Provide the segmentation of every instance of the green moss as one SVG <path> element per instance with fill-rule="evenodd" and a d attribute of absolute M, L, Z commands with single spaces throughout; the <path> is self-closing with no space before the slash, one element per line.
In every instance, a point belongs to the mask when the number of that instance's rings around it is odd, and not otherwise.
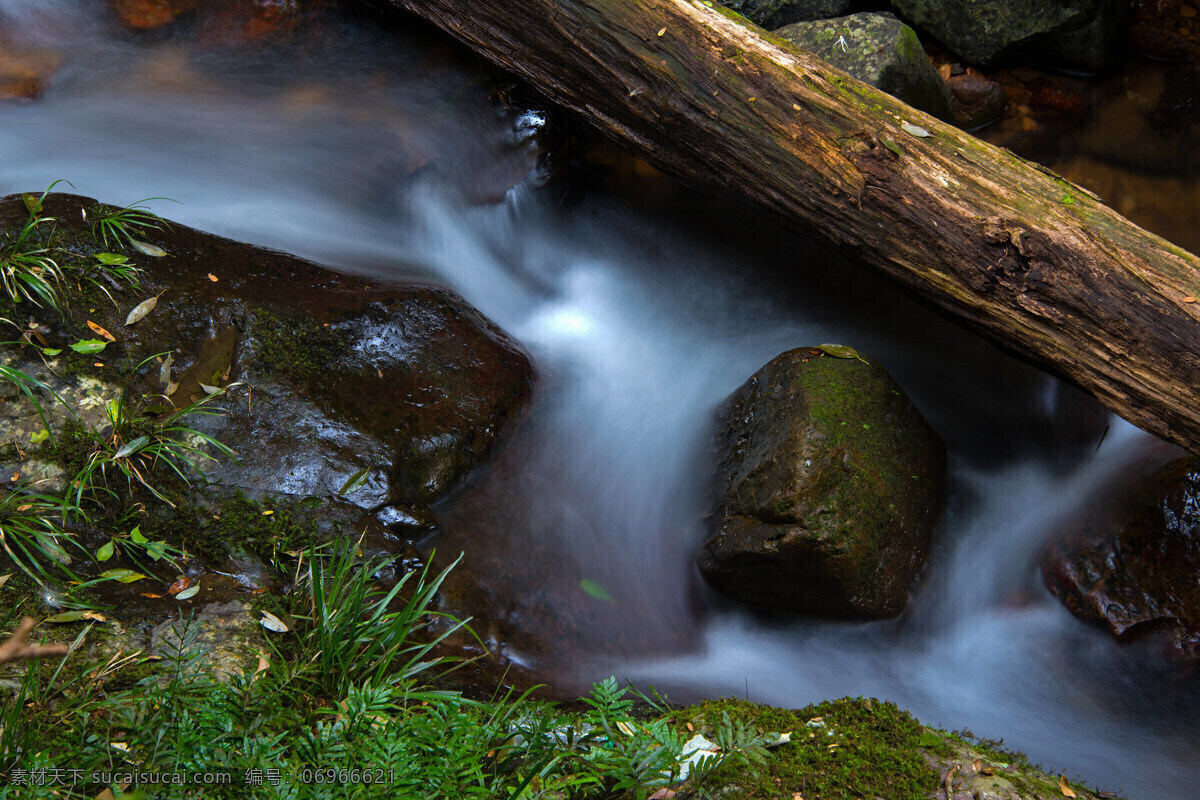
<path fill-rule="evenodd" d="M 302 549 L 320 538 L 316 525 L 302 502 L 291 498 L 279 497 L 262 502 L 253 501 L 238 490 L 233 496 L 217 500 L 210 499 L 205 507 L 192 507 L 195 522 L 186 536 L 186 543 L 193 552 L 222 559 L 230 554 L 247 553 L 268 562 L 277 552 Z"/>
<path fill-rule="evenodd" d="M 748 800 L 765 800 L 802 794 L 806 800 L 858 797 L 904 800 L 931 796 L 938 788 L 938 773 L 925 762 L 919 744 L 923 728 L 912 716 L 891 703 L 861 698 L 830 701 L 793 711 L 732 699 L 713 700 L 674 712 L 674 722 L 682 728 L 690 723 L 695 731 L 712 736 L 724 713 L 750 723 L 762 732 L 791 733 L 790 743 L 772 749 L 765 767 L 757 773 L 733 766 L 718 766 L 706 788 L 711 796 L 719 796 L 724 792 Z"/>
<path fill-rule="evenodd" d="M 331 363 L 345 356 L 349 349 L 345 339 L 333 326 L 321 324 L 307 316 L 278 314 L 273 312 L 258 311 L 246 333 L 255 353 L 253 363 L 266 372 L 284 372 L 311 380 L 319 379 Z"/>

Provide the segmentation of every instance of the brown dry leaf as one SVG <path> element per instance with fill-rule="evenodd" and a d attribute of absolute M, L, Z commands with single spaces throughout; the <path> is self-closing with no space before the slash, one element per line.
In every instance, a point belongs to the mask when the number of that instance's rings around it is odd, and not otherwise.
<path fill-rule="evenodd" d="M 110 789 L 106 788 L 95 797 L 95 800 L 115 800 L 115 797 Z"/>
<path fill-rule="evenodd" d="M 190 577 L 185 575 L 181 576 L 169 587 L 168 592 L 171 595 L 176 595 L 180 592 L 186 589 L 191 585 L 191 581 Z"/>
<path fill-rule="evenodd" d="M 100 325 L 88 319 L 87 325 L 94 333 L 111 342 L 115 342 L 117 338 Z"/>
<path fill-rule="evenodd" d="M 4 575 L 0 576 L 0 588 L 2 588 L 8 581 L 12 576 L 12 572 Z"/>
<path fill-rule="evenodd" d="M 981 771 L 982 767 L 982 761 L 979 759 L 975 759 L 973 763 L 973 770 L 977 773 Z"/>
<path fill-rule="evenodd" d="M 694 732 L 694 728 L 693 724 L 689 722 L 689 723 L 686 724 L 687 730 L 690 732 Z"/>
<path fill-rule="evenodd" d="M 94 362 L 93 366 L 98 368 L 102 368 L 105 366 L 104 362 Z"/>
<path fill-rule="evenodd" d="M 32 508 L 32 504 L 25 504 L 17 506 L 16 511 L 19 512 L 23 512 L 28 510 Z"/>
<path fill-rule="evenodd" d="M 940 66 L 938 69 L 939 74 L 944 81 L 949 79 L 952 75 L 952 69 L 951 65 L 947 63 Z"/>
<path fill-rule="evenodd" d="M 20 472 L 13 472 L 10 478 L 10 482 L 16 482 L 20 480 Z"/>
<path fill-rule="evenodd" d="M 213 274 L 209 272 L 207 276 L 210 281 L 214 282 L 218 282 L 219 278 Z"/>
<path fill-rule="evenodd" d="M 255 671 L 256 676 L 269 668 L 270 664 L 269 660 L 260 652 L 258 654 L 258 662 Z"/>
<path fill-rule="evenodd" d="M 988 766 L 985 766 L 981 769 L 980 773 L 985 776 L 992 776 L 996 774 L 993 768 Z"/>
<path fill-rule="evenodd" d="M 661 788 L 651 795 L 648 800 L 668 800 L 676 796 L 676 792 L 666 788 Z"/>
<path fill-rule="evenodd" d="M 657 32 L 657 36 L 660 37 L 664 36 L 668 28 L 664 27 Z"/>
<path fill-rule="evenodd" d="M 1070 788 L 1064 773 L 1060 775 L 1059 787 L 1063 796 L 1070 798 L 1076 798 L 1076 793 Z"/>
<path fill-rule="evenodd" d="M 162 594 L 146 592 L 142 592 L 140 595 L 147 598 L 154 599 L 159 599 L 163 597 Z"/>
<path fill-rule="evenodd" d="M 1197 303 L 1197 298 L 1193 296 L 1188 296 L 1183 298 L 1183 303 Z"/>
<path fill-rule="evenodd" d="M 804 800 L 803 795 L 799 792 L 795 792 L 792 796 L 792 800 Z"/>

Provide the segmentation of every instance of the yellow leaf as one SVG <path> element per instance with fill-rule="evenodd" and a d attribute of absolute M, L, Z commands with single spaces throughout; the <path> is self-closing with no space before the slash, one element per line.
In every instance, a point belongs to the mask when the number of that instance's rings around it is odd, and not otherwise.
<path fill-rule="evenodd" d="M 210 272 L 207 276 L 209 280 L 213 282 L 217 282 L 219 280 L 218 277 L 211 273 Z"/>
<path fill-rule="evenodd" d="M 116 341 L 116 338 L 104 328 L 98 324 L 88 319 L 87 325 L 91 330 L 103 338 L 109 341 Z"/>
<path fill-rule="evenodd" d="M 1075 798 L 1076 794 L 1069 786 L 1064 773 L 1060 775 L 1059 787 L 1063 796 L 1070 798 Z"/>
<path fill-rule="evenodd" d="M 660 37 L 664 36 L 668 28 L 664 27 L 657 32 L 657 36 Z"/>

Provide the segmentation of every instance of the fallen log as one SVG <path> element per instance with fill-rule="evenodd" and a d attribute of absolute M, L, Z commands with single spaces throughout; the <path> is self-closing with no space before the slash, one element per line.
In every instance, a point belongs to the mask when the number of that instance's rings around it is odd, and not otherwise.
<path fill-rule="evenodd" d="M 988 145 L 846 75 L 721 7 L 699 0 L 391 0 L 438 25 L 492 61 L 510 70 L 657 166 L 694 185 L 743 200 L 794 227 L 817 232 L 906 285 L 993 341 L 1075 382 L 1123 417 L 1157 435 L 1200 453 L 1200 259 L 1127 221 L 1087 191 L 1006 150 Z"/>

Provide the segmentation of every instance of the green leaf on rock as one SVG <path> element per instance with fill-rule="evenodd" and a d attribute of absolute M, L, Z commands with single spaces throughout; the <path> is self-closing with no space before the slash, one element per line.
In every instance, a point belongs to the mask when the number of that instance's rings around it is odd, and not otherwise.
<path fill-rule="evenodd" d="M 49 431 L 44 428 L 43 429 L 30 435 L 30 443 L 36 444 L 46 440 L 49 436 Z"/>
<path fill-rule="evenodd" d="M 119 568 L 108 570 L 101 574 L 101 577 L 113 579 L 117 580 L 122 583 L 129 583 L 146 578 L 148 576 L 129 569 Z"/>
<path fill-rule="evenodd" d="M 352 493 L 363 487 L 366 483 L 369 476 L 369 469 L 362 469 L 350 476 L 338 491 L 337 494 L 341 496 Z"/>
<path fill-rule="evenodd" d="M 41 351 L 45 356 L 56 356 L 62 352 L 62 348 L 42 348 Z"/>
<path fill-rule="evenodd" d="M 905 122 L 907 123 L 902 123 L 901 128 L 907 133 L 915 137 L 922 138 L 929 137 L 933 135 L 927 130 L 921 127 Z"/>
<path fill-rule="evenodd" d="M 614 602 L 614 600 L 605 588 L 598 582 L 588 579 L 582 579 L 579 584 L 580 588 L 589 595 L 604 602 Z"/>
<path fill-rule="evenodd" d="M 129 259 L 126 255 L 103 252 L 101 253 L 96 253 L 95 257 L 98 262 L 103 265 L 118 265 L 126 263 Z"/>
<path fill-rule="evenodd" d="M 814 348 L 825 354 L 836 358 L 847 359 L 857 359 L 867 363 L 856 350 L 848 346 L 835 344 L 823 344 Z"/>
<path fill-rule="evenodd" d="M 166 251 L 155 245 L 135 239 L 130 239 L 130 244 L 136 249 L 147 256 L 156 257 L 164 257 L 168 255 Z"/>
<path fill-rule="evenodd" d="M 93 339 L 91 340 L 81 340 L 70 345 L 70 348 L 76 352 L 87 354 L 102 352 L 108 343 L 102 340 Z"/>

